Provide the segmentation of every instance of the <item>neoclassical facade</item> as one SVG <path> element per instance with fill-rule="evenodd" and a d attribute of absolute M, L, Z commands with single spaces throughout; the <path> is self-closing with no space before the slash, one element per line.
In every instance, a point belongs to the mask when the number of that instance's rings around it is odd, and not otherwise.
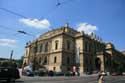
<path fill-rule="evenodd" d="M 30 43 L 27 44 L 26 47 L 23 63 L 23 67 L 31 63 L 35 64 L 33 66 L 34 70 L 39 69 L 43 69 L 52 70 L 58 72 L 76 71 L 80 73 L 80 74 L 87 73 L 93 73 L 94 71 L 98 71 L 102 70 L 107 71 L 111 71 L 110 67 L 112 66 L 111 61 L 112 57 L 116 57 L 113 59 L 116 60 L 120 62 L 121 64 L 125 64 L 125 57 L 121 52 L 117 51 L 111 43 L 107 43 L 103 42 L 101 38 L 97 37 L 93 33 L 90 35 L 88 35 L 83 32 L 79 32 L 71 28 L 67 25 L 63 26 L 63 27 L 49 31 L 43 34 L 38 38 Z M 124 59 L 120 61 L 119 60 L 119 59 Z"/>

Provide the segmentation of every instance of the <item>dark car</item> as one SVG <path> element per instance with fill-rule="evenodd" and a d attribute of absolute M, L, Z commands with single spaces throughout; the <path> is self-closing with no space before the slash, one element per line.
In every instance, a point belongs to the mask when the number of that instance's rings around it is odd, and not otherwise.
<path fill-rule="evenodd" d="M 120 72 L 114 72 L 110 74 L 113 76 L 124 75 Z"/>
<path fill-rule="evenodd" d="M 55 72 L 55 76 L 63 76 L 66 75 L 62 72 Z"/>
<path fill-rule="evenodd" d="M 25 72 L 24 70 L 22 74 L 25 76 L 34 76 L 34 72 L 30 70 L 25 70 Z"/>
<path fill-rule="evenodd" d="M 48 76 L 54 76 L 54 71 L 50 70 L 49 72 L 48 70 Z"/>
<path fill-rule="evenodd" d="M 37 75 L 42 76 L 48 76 L 48 71 L 46 70 L 39 70 L 39 74 Z"/>
<path fill-rule="evenodd" d="M 7 64 L 0 64 L 0 80 L 6 80 L 7 82 L 8 83 L 11 81 L 15 81 L 15 80 L 20 78 L 19 71 L 16 67 L 16 66 L 11 65 Z"/>

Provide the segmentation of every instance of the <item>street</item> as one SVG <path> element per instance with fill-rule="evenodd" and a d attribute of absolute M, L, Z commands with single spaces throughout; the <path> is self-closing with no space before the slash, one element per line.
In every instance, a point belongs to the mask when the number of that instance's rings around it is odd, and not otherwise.
<path fill-rule="evenodd" d="M 97 78 L 97 76 L 87 76 L 73 77 L 61 77 L 63 76 L 59 77 L 40 77 L 36 76 L 34 77 L 30 77 L 22 76 L 21 79 L 15 81 L 15 83 L 98 83 Z M 104 81 L 105 79 L 105 83 L 125 83 L 125 76 L 105 76 Z"/>

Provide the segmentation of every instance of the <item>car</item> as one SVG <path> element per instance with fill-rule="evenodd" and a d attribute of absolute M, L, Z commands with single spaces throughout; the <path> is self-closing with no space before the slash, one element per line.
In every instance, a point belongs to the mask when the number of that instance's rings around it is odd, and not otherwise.
<path fill-rule="evenodd" d="M 46 70 L 39 70 L 39 74 L 37 75 L 42 76 L 48 76 L 48 71 Z"/>
<path fill-rule="evenodd" d="M 54 71 L 50 70 L 49 72 L 48 70 L 48 76 L 54 76 Z"/>
<path fill-rule="evenodd" d="M 110 75 L 114 76 L 123 75 L 121 72 L 114 72 Z"/>
<path fill-rule="evenodd" d="M 24 70 L 22 73 L 22 75 L 27 76 L 34 76 L 34 72 L 30 70 Z"/>
<path fill-rule="evenodd" d="M 0 62 L 0 80 L 4 80 L 8 82 L 6 83 L 9 83 L 11 81 L 15 81 L 15 80 L 20 78 L 19 70 L 18 70 L 16 66 L 13 66 L 16 64 L 12 65 L 14 64 L 9 62 L 9 65 L 7 62 L 3 62 L 2 65 Z M 8 64 L 3 64 L 6 63 Z"/>
<path fill-rule="evenodd" d="M 112 73 L 111 75 L 113 76 L 117 76 L 117 73 Z"/>
<path fill-rule="evenodd" d="M 55 76 L 63 76 L 66 75 L 62 72 L 55 72 Z"/>

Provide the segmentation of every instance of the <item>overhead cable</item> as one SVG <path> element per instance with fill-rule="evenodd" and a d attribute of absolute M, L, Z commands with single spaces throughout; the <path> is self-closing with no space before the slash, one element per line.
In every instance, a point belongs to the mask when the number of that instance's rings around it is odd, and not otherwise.
<path fill-rule="evenodd" d="M 25 16 L 18 13 L 12 11 L 4 8 L 0 8 L 2 10 L 10 13 L 24 18 L 29 18 Z"/>

